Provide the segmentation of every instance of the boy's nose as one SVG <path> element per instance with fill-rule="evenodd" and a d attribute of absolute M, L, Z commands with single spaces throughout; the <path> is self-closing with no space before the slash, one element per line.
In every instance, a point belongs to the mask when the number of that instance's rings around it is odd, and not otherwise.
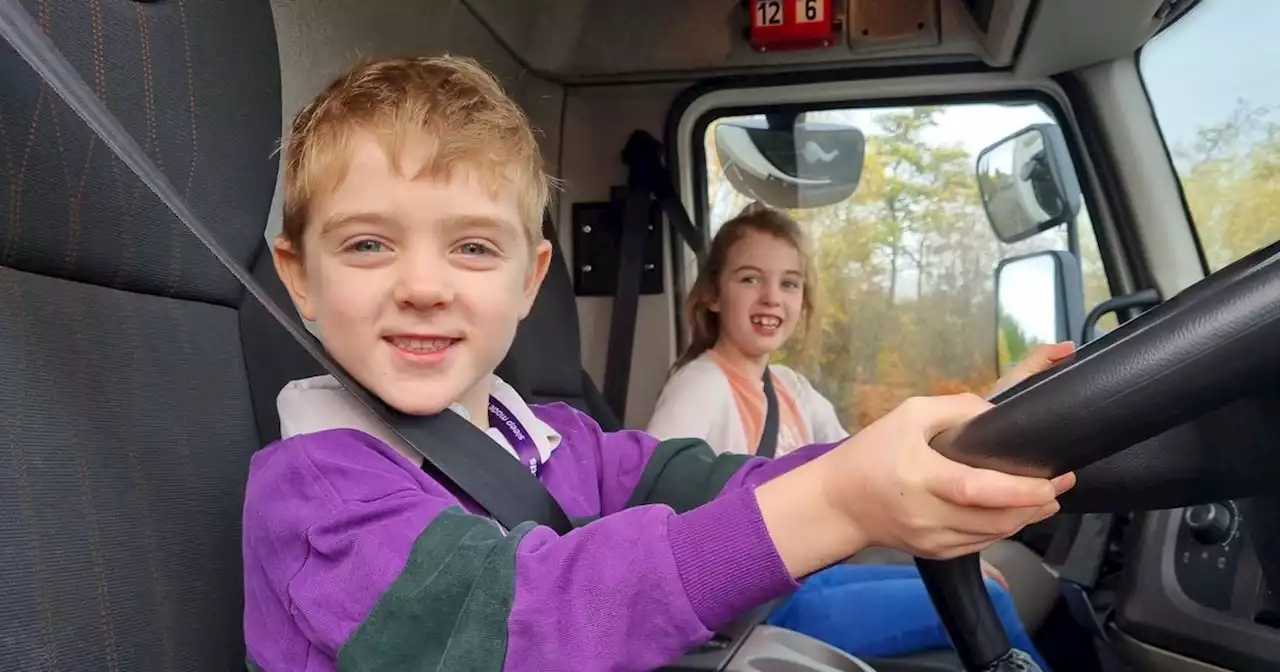
<path fill-rule="evenodd" d="M 455 295 L 454 285 L 445 264 L 435 261 L 421 261 L 414 263 L 406 263 L 399 276 L 394 292 L 394 298 L 397 304 L 403 308 L 422 310 L 441 307 L 451 302 Z"/>

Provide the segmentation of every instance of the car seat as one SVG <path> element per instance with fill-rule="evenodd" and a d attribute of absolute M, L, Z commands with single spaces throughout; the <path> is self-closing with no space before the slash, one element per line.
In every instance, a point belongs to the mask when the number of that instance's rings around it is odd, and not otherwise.
<path fill-rule="evenodd" d="M 581 358 L 576 297 L 569 271 L 556 230 L 549 217 L 544 217 L 542 232 L 553 248 L 553 257 L 544 282 L 528 316 L 521 322 L 511 348 L 496 373 L 520 392 L 529 403 L 565 402 L 588 414 L 606 431 L 622 430 L 622 423 L 608 405 L 584 367 Z"/>
<path fill-rule="evenodd" d="M 0 657 L 6 670 L 243 670 L 240 514 L 249 456 L 277 431 L 273 400 L 280 381 L 315 371 L 298 348 L 271 349 L 271 338 L 288 339 L 233 278 L 14 52 L 2 45 L 0 56 L 0 341 L 0 578 Z M 153 157 L 239 262 L 270 273 L 262 236 L 277 174 L 276 146 L 281 127 L 280 71 L 270 4 L 264 0 L 134 2 L 130 0 L 22 0 L 85 80 Z"/>

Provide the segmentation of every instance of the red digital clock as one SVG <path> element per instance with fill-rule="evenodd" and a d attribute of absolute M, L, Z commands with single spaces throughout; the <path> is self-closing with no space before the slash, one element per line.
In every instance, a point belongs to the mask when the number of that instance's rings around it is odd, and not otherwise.
<path fill-rule="evenodd" d="M 747 4 L 750 12 L 750 27 L 747 40 L 756 51 L 805 49 L 829 47 L 837 41 L 838 24 L 833 16 L 831 0 L 748 0 Z"/>

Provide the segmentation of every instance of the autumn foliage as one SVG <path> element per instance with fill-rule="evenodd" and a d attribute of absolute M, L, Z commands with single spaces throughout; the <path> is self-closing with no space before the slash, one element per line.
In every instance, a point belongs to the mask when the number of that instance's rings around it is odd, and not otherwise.
<path fill-rule="evenodd" d="M 978 195 L 973 158 L 956 139 L 938 138 L 940 107 L 889 108 L 874 117 L 874 128 L 862 127 L 868 138 L 863 175 L 857 192 L 849 200 L 827 207 L 790 211 L 812 238 L 819 295 L 813 333 L 793 341 L 774 357 L 804 373 L 834 404 L 848 430 L 857 431 L 915 394 L 989 393 L 995 384 L 997 347 L 1015 359 L 1032 344 L 1006 335 L 997 343 L 994 272 L 1000 259 L 1039 250 L 1068 248 L 1065 230 L 1049 231 L 1012 246 L 1001 244 L 990 230 Z M 1194 147 L 1175 149 L 1176 163 L 1210 263 L 1216 268 L 1280 236 L 1280 125 L 1269 120 L 1269 110 L 1243 106 L 1225 123 L 1201 131 Z M 1111 296 L 1086 209 L 1077 220 L 1086 308 Z M 708 199 L 714 212 L 737 212 L 748 200 L 728 185 L 709 145 Z M 847 122 L 838 111 L 810 113 L 809 119 Z"/>

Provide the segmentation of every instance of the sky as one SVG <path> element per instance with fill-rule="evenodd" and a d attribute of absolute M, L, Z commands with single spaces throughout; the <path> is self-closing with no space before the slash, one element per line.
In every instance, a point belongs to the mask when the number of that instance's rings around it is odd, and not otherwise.
<path fill-rule="evenodd" d="M 1172 146 L 1187 145 L 1194 141 L 1196 130 L 1227 120 L 1241 99 L 1253 106 L 1280 106 L 1280 41 L 1275 33 L 1280 24 L 1280 0 L 1202 0 L 1194 9 L 1143 47 L 1138 67 L 1166 141 Z M 959 142 L 973 154 L 1027 124 L 1049 121 L 1047 113 L 1037 105 L 1012 107 L 984 104 L 948 107 L 935 134 L 941 139 Z M 851 111 L 850 121 L 867 129 L 872 111 Z"/>
<path fill-rule="evenodd" d="M 1000 312 L 1010 315 L 1029 336 L 1043 343 L 1057 342 L 1056 317 L 1057 309 L 1055 283 L 1056 266 L 1049 256 L 1027 258 L 1008 264 L 1001 269 L 998 294 Z"/>
<path fill-rule="evenodd" d="M 1139 59 L 1139 68 L 1167 142 L 1174 146 L 1188 145 L 1194 140 L 1195 130 L 1220 122 L 1229 117 L 1238 100 L 1243 99 L 1253 106 L 1280 106 L 1280 41 L 1275 32 L 1280 23 L 1280 0 L 1203 0 L 1197 6 L 1145 46 Z"/>

